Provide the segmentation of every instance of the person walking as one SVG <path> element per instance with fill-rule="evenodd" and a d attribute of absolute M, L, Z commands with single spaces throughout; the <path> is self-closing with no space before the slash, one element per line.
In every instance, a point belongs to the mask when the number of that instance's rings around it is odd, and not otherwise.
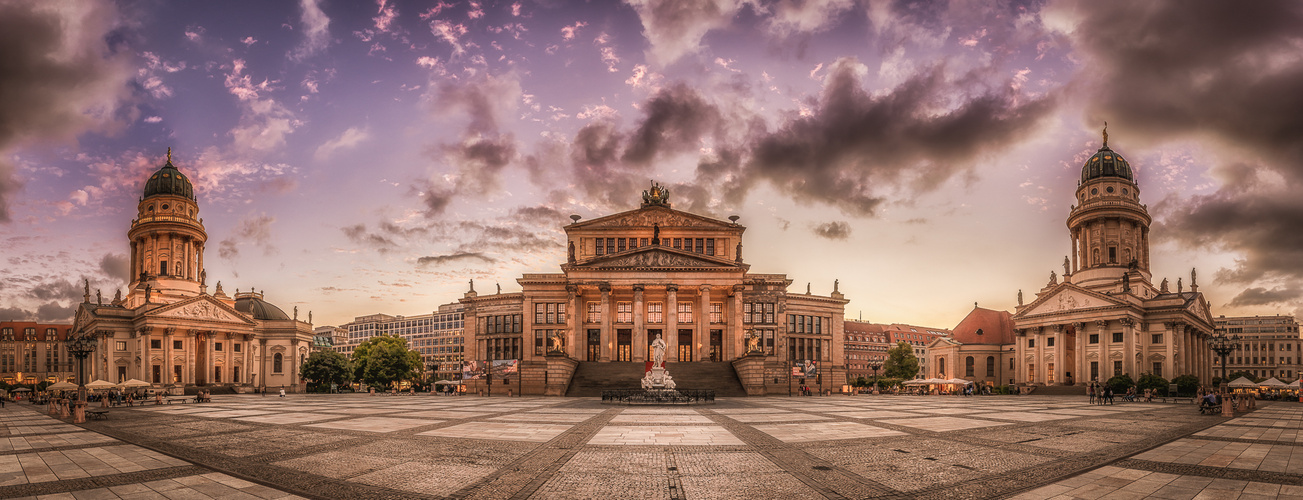
<path fill-rule="evenodd" d="M 1089 398 L 1088 404 L 1095 404 L 1096 400 L 1096 387 L 1094 382 L 1090 382 L 1087 387 L 1088 398 Z"/>

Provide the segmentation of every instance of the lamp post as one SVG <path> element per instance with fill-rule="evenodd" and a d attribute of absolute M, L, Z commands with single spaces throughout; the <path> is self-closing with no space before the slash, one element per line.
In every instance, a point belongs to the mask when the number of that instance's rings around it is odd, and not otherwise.
<path fill-rule="evenodd" d="M 78 360 L 78 391 L 77 400 L 74 404 L 74 408 L 75 412 L 74 417 L 76 423 L 81 423 L 85 421 L 86 392 L 85 384 L 84 361 L 88 356 L 94 352 L 97 343 L 95 338 L 89 334 L 83 334 L 67 344 L 67 350 Z"/>
<path fill-rule="evenodd" d="M 1227 379 L 1226 358 L 1231 352 L 1239 350 L 1240 346 L 1238 342 L 1241 338 L 1237 335 L 1228 336 L 1224 333 L 1220 333 L 1208 338 L 1207 343 L 1210 349 L 1220 356 L 1222 367 L 1222 379 L 1221 386 L 1226 388 L 1228 383 Z M 1233 416 L 1233 409 L 1229 401 L 1223 398 L 1223 416 Z"/>
<path fill-rule="evenodd" d="M 874 371 L 874 380 L 872 386 L 872 392 L 877 395 L 878 389 L 877 385 L 878 377 L 878 370 L 882 367 L 881 363 L 877 362 L 869 363 L 869 367 Z"/>

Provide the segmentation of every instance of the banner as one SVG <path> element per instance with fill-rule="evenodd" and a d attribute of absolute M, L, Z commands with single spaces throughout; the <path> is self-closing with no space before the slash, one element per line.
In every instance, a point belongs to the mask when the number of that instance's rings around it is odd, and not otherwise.
<path fill-rule="evenodd" d="M 495 360 L 491 362 L 491 373 L 494 379 L 500 379 L 517 374 L 518 360 L 511 359 L 513 360 Z"/>
<path fill-rule="evenodd" d="M 476 380 L 483 379 L 485 375 L 485 367 L 483 362 L 479 361 L 463 361 L 462 380 Z"/>
<path fill-rule="evenodd" d="M 817 377 L 818 374 L 817 361 L 811 360 L 802 360 L 794 363 L 791 372 L 792 377 L 805 378 L 810 378 Z"/>

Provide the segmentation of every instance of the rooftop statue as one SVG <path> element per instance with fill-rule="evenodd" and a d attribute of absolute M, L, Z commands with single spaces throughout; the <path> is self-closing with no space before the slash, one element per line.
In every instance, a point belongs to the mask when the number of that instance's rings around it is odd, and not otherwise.
<path fill-rule="evenodd" d="M 668 206 L 668 189 L 652 180 L 651 189 L 643 191 L 643 206 L 658 205 Z"/>

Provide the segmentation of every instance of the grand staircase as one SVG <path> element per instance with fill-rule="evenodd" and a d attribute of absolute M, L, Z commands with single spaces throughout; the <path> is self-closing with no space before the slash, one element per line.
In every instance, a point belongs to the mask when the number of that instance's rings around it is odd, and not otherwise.
<path fill-rule="evenodd" d="M 580 362 L 573 376 L 567 393 L 567 397 L 600 397 L 603 390 L 618 389 L 636 389 L 641 387 L 641 380 L 644 375 L 645 362 Z M 726 362 L 666 362 L 665 367 L 679 389 L 713 390 L 716 397 L 742 397 L 746 394 L 731 364 Z"/>

